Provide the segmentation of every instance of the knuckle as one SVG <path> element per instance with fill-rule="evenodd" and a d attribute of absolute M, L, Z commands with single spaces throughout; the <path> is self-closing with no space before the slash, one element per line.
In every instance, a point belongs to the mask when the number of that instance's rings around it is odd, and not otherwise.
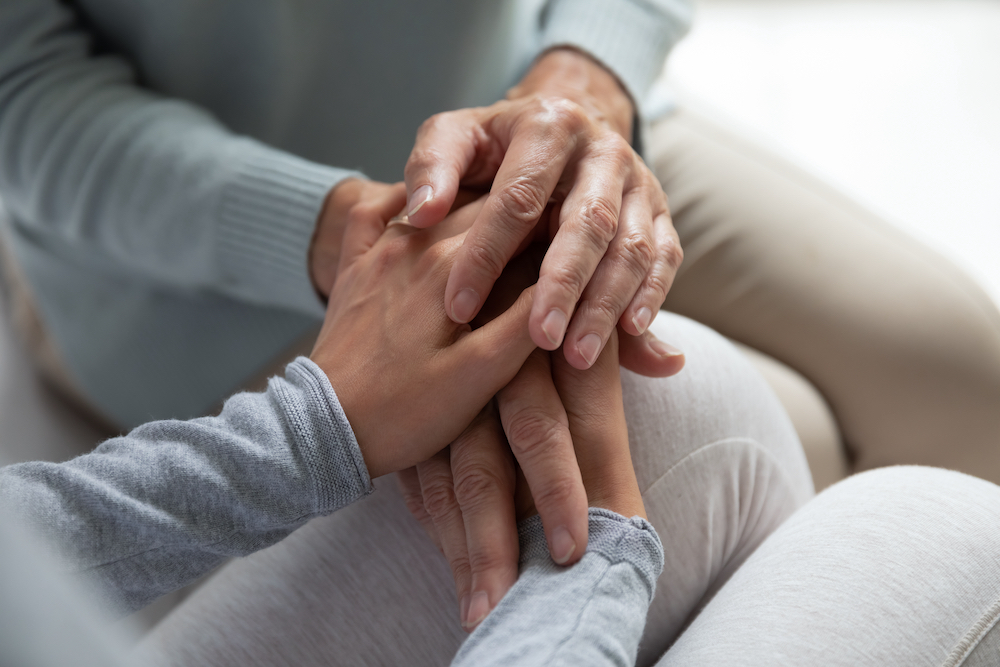
<path fill-rule="evenodd" d="M 545 126 L 554 126 L 566 128 L 572 134 L 580 132 L 588 122 L 588 115 L 585 109 L 579 104 L 571 100 L 560 97 L 538 97 L 536 111 L 536 119 Z"/>
<path fill-rule="evenodd" d="M 456 583 L 462 581 L 467 581 L 471 576 L 472 570 L 469 558 L 465 555 L 453 555 L 449 562 Z"/>
<path fill-rule="evenodd" d="M 649 271 L 656 259 L 656 252 L 653 242 L 647 234 L 640 232 L 624 235 L 620 241 L 620 254 L 623 260 L 630 266 L 637 268 L 642 276 Z"/>
<path fill-rule="evenodd" d="M 527 176 L 523 176 L 516 179 L 501 190 L 497 195 L 497 202 L 500 214 L 516 227 L 515 231 L 526 231 L 533 228 L 545 207 L 548 200 L 548 196 L 535 179 Z"/>
<path fill-rule="evenodd" d="M 433 518 L 439 519 L 449 516 L 458 509 L 452 485 L 440 482 L 437 482 L 427 486 L 423 490 L 423 505 L 427 513 Z"/>
<path fill-rule="evenodd" d="M 680 244 L 676 239 L 671 237 L 665 244 L 661 251 L 667 265 L 672 272 L 676 272 L 683 262 L 684 254 Z"/>
<path fill-rule="evenodd" d="M 498 278 L 502 273 L 506 264 L 503 257 L 493 246 L 485 245 L 473 245 L 468 248 L 469 257 L 472 264 L 494 279 Z"/>
<path fill-rule="evenodd" d="M 596 318 L 606 323 L 607 328 L 611 328 L 618 319 L 624 309 L 625 304 L 620 299 L 613 295 L 609 294 L 602 294 L 596 297 L 588 299 L 580 305 L 580 311 L 586 313 L 587 319 Z"/>
<path fill-rule="evenodd" d="M 605 247 L 611 242 L 617 232 L 618 226 L 618 208 L 605 197 L 596 196 L 591 198 L 582 205 L 579 215 L 587 234 L 591 236 L 595 244 Z"/>
<path fill-rule="evenodd" d="M 584 274 L 583 268 L 577 264 L 562 264 L 545 271 L 545 277 L 546 281 L 554 285 L 563 293 L 569 296 L 572 301 L 571 306 L 575 306 L 576 302 L 583 290 L 589 279 L 589 276 Z"/>
<path fill-rule="evenodd" d="M 576 493 L 576 486 L 571 479 L 564 477 L 548 481 L 543 487 L 538 489 L 532 488 L 532 495 L 537 507 L 542 508 L 565 507 Z"/>
<path fill-rule="evenodd" d="M 484 466 L 471 466 L 456 477 L 454 488 L 456 498 L 461 507 L 475 507 L 481 505 L 484 501 L 496 497 L 501 489 L 505 486 L 499 473 Z"/>
<path fill-rule="evenodd" d="M 542 455 L 568 436 L 568 428 L 558 420 L 547 414 L 535 408 L 526 408 L 512 415 L 506 430 L 511 449 L 520 460 L 530 460 Z"/>

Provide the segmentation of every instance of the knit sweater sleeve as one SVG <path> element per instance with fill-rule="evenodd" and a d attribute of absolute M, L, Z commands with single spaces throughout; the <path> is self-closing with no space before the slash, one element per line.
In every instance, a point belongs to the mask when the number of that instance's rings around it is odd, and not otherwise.
<path fill-rule="evenodd" d="M 689 29 L 693 15 L 693 0 L 549 0 L 542 13 L 542 49 L 568 44 L 587 52 L 616 75 L 636 103 L 641 102 L 657 77 L 669 52 Z"/>
<path fill-rule="evenodd" d="M 523 667 L 554 666 L 633 667 L 657 579 L 663 568 L 663 547 L 653 527 L 640 517 L 629 519 L 608 510 L 592 508 L 590 512 L 588 549 L 583 558 L 571 567 L 559 567 L 550 559 L 541 522 L 537 516 L 520 525 L 521 571 L 517 582 L 499 604 L 465 642 L 452 663 L 452 667 L 518 665 Z"/>
<path fill-rule="evenodd" d="M 74 253 L 135 268 L 136 272 L 173 287 L 213 290 L 255 304 L 281 307 L 321 316 L 323 311 L 307 272 L 308 247 L 325 197 L 338 182 L 357 173 L 315 164 L 229 131 L 207 112 L 192 104 L 160 96 L 138 86 L 135 69 L 121 56 L 96 53 L 90 35 L 69 6 L 57 0 L 5 0 L 0 3 L 0 194 L 15 220 L 50 245 L 70 246 Z"/>
<path fill-rule="evenodd" d="M 274 544 L 313 517 L 328 514 L 370 493 L 373 488 L 354 434 L 323 370 L 302 356 L 287 367 L 285 378 L 272 378 L 266 392 L 238 394 L 227 401 L 219 417 L 152 422 L 100 445 L 95 451 L 61 464 L 38 462 L 16 464 L 0 469 L 0 507 L 56 543 L 68 569 L 92 581 L 113 609 L 132 611 L 200 576 L 229 557 L 245 555 Z"/>

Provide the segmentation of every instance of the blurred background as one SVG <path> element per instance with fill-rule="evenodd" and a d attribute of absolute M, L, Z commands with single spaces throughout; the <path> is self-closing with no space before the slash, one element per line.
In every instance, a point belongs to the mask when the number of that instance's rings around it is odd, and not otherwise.
<path fill-rule="evenodd" d="M 702 0 L 692 33 L 673 54 L 664 75 L 683 102 L 809 169 L 958 263 L 1000 301 L 1000 129 L 1000 0 Z M 60 460 L 91 448 L 100 436 L 41 386 L 6 322 L 0 324 L 0 455 L 8 461 L 43 458 Z"/>

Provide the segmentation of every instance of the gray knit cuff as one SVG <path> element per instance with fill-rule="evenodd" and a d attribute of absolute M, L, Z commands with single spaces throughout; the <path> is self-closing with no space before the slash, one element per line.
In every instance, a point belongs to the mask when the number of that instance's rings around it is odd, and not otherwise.
<path fill-rule="evenodd" d="M 223 279 L 226 283 L 239 285 L 241 292 L 251 294 L 256 302 L 293 309 L 323 318 L 325 308 L 315 291 L 308 273 L 308 252 L 320 211 L 330 190 L 341 181 L 350 177 L 363 177 L 360 173 L 316 164 L 251 140 L 245 140 L 238 153 L 240 163 L 222 198 L 217 243 L 217 252 Z"/>
<path fill-rule="evenodd" d="M 303 402 L 296 408 L 286 409 L 286 418 L 294 435 L 296 448 L 307 464 L 313 476 L 317 502 L 317 513 L 327 514 L 342 508 L 371 493 L 374 489 L 356 437 L 325 372 L 307 357 L 300 357 L 286 366 L 285 377 L 303 391 Z"/>
<path fill-rule="evenodd" d="M 644 137 L 648 129 L 642 106 L 653 83 L 658 76 L 670 50 L 684 35 L 690 27 L 692 13 L 689 3 L 680 0 L 554 0 L 545 13 L 541 49 L 545 50 L 560 46 L 571 46 L 587 53 L 615 74 L 633 101 L 637 114 L 632 145 L 641 155 L 645 144 Z"/>
<path fill-rule="evenodd" d="M 628 518 L 604 508 L 589 508 L 589 538 L 587 553 L 598 553 L 613 564 L 628 563 L 636 569 L 645 584 L 650 602 L 654 596 L 656 580 L 664 568 L 664 550 L 658 534 L 649 522 L 637 516 Z M 551 562 L 549 551 L 540 517 L 536 515 L 519 523 L 520 563 L 523 567 L 530 562 L 541 560 Z"/>

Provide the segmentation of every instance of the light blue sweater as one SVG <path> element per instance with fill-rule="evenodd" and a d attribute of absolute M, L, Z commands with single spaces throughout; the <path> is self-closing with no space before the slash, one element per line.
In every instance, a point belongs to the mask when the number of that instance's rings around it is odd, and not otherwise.
<path fill-rule="evenodd" d="M 108 654 L 115 654 L 94 630 L 87 630 L 77 601 L 63 602 L 67 594 L 49 581 L 53 573 L 35 564 L 7 522 L 11 516 L 59 545 L 65 569 L 87 579 L 114 609 L 135 610 L 209 571 L 228 557 L 246 555 L 281 540 L 311 518 L 333 512 L 372 492 L 371 481 L 351 427 L 323 370 L 302 357 L 287 367 L 285 378 L 273 378 L 264 394 L 237 394 L 226 403 L 219 417 L 152 422 L 102 444 L 93 452 L 62 464 L 36 462 L 0 467 L 0 663 L 57 667 L 68 664 L 115 664 Z M 550 560 L 540 520 L 536 517 L 520 524 L 521 572 L 517 583 L 461 648 L 453 664 L 465 666 L 602 665 L 625 667 L 633 665 L 655 584 L 663 566 L 663 548 L 652 526 L 637 517 L 630 520 L 607 510 L 591 509 L 589 549 L 578 564 L 564 569 Z M 62 622 L 53 623 L 53 607 Z"/>
<path fill-rule="evenodd" d="M 3 233 L 32 289 L 42 319 L 80 389 L 110 418 L 126 426 L 164 417 L 186 418 L 203 414 L 318 323 L 323 311 L 307 276 L 306 253 L 322 202 L 331 188 L 356 169 L 379 180 L 398 181 L 419 123 L 437 111 L 493 103 L 542 49 L 568 43 L 589 52 L 615 72 L 635 99 L 643 101 L 667 53 L 689 26 L 690 0 L 448 0 L 405 2 L 385 0 L 70 0 L 3 0 L 0 4 L 0 194 L 12 218 Z"/>

